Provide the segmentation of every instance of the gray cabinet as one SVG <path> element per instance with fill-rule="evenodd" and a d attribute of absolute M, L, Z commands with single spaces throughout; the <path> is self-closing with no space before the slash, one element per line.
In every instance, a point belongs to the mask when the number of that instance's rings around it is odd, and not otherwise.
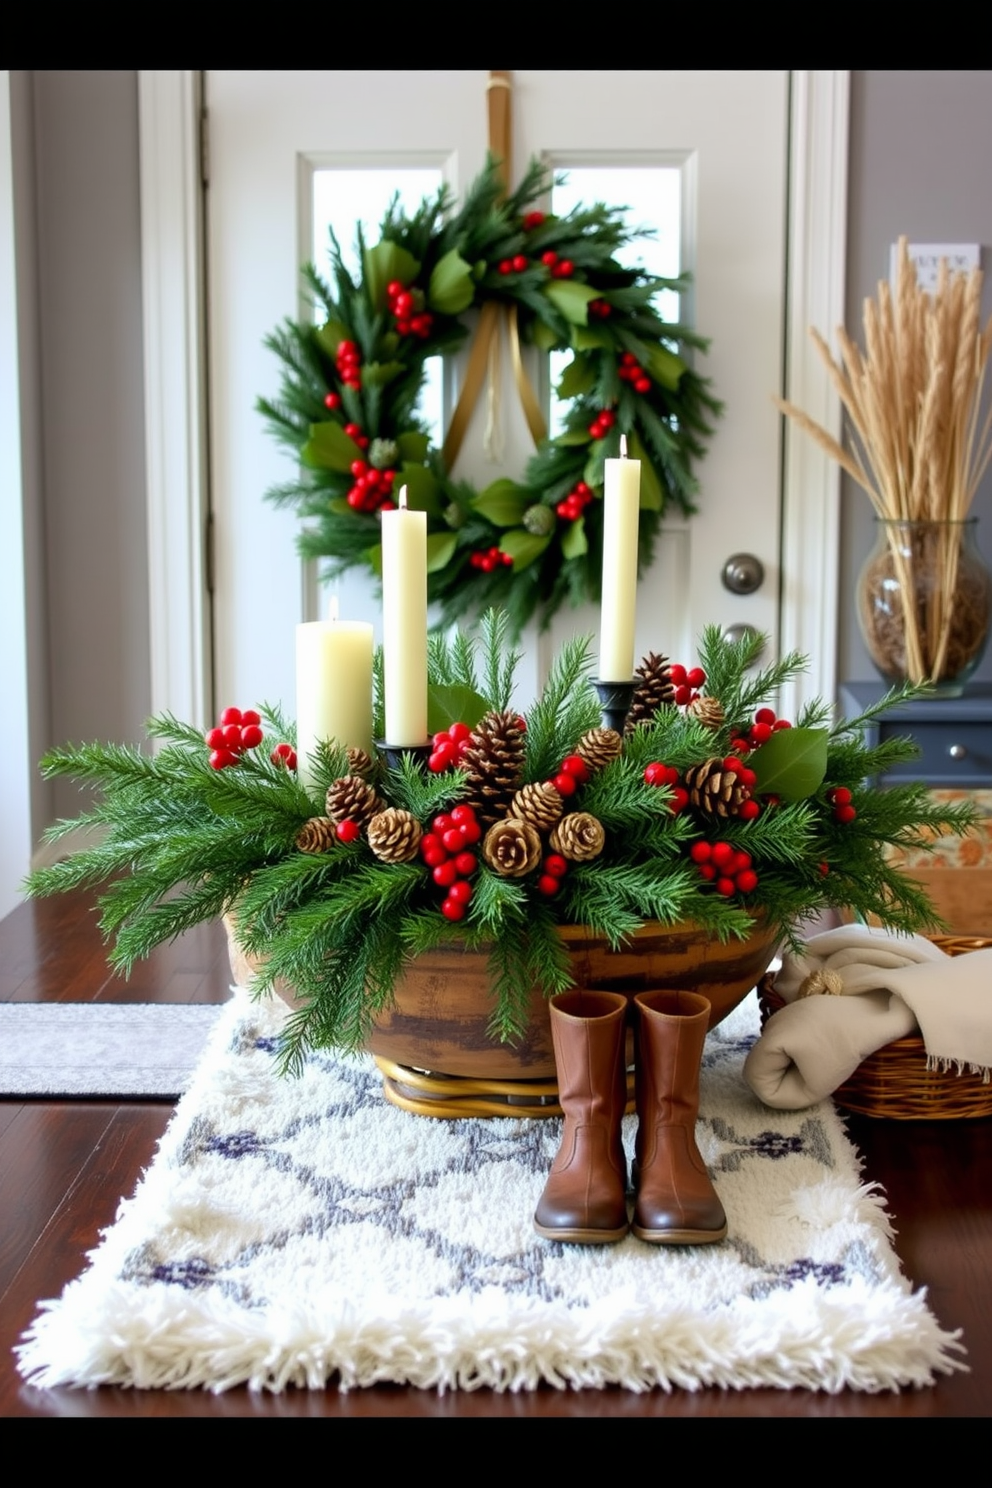
<path fill-rule="evenodd" d="M 866 731 L 870 745 L 898 734 L 911 736 L 922 751 L 920 759 L 897 765 L 879 779 L 879 784 L 919 780 L 934 788 L 987 789 L 992 787 L 992 684 L 970 684 L 961 697 L 920 700 L 889 710 Z M 839 696 L 841 710 L 845 717 L 856 717 L 867 707 L 877 703 L 888 689 L 880 682 L 851 682 L 840 685 Z"/>

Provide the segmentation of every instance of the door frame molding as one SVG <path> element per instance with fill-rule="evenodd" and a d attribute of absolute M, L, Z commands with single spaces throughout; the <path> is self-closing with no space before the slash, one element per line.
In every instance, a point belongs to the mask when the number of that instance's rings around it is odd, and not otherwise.
<path fill-rule="evenodd" d="M 200 139 L 202 76 L 198 71 L 138 71 L 139 115 L 152 710 L 207 724 L 211 705 L 211 630 L 207 562 L 209 505 L 206 382 L 206 299 Z M 782 394 L 840 438 L 841 405 L 807 333 L 809 325 L 831 328 L 844 322 L 850 72 L 816 70 L 790 73 L 786 288 Z M 779 701 L 790 717 L 807 697 L 834 698 L 836 686 L 840 472 L 834 460 L 782 419 L 782 492 L 780 650 L 799 650 L 810 657 L 810 668 Z"/>

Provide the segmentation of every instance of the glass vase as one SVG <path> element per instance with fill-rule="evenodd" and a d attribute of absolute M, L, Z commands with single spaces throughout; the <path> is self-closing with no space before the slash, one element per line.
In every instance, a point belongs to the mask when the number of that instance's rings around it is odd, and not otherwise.
<path fill-rule="evenodd" d="M 876 519 L 876 542 L 859 575 L 857 591 L 859 625 L 871 659 L 885 681 L 931 682 L 941 696 L 958 696 L 982 659 L 988 637 L 991 584 L 989 570 L 977 546 L 977 517 L 956 521 L 909 521 Z"/>

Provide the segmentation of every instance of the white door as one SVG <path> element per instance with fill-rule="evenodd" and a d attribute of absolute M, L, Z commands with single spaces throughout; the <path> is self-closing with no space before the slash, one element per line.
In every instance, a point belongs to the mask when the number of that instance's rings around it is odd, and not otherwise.
<path fill-rule="evenodd" d="M 675 163 L 682 174 L 684 267 L 694 275 L 691 319 L 712 347 L 697 363 L 726 409 L 700 465 L 699 514 L 667 525 L 654 564 L 638 590 L 637 655 L 652 648 L 691 663 L 695 639 L 706 622 L 742 623 L 778 636 L 780 501 L 780 425 L 770 395 L 781 387 L 789 75 L 785 72 L 521 72 L 512 73 L 513 181 L 533 155 L 559 167 Z M 289 456 L 275 445 L 254 408 L 257 396 L 277 393 L 279 366 L 263 339 L 285 317 L 301 313 L 299 264 L 311 255 L 313 171 L 326 162 L 438 166 L 459 194 L 482 167 L 487 146 L 486 72 L 221 72 L 204 75 L 210 126 L 210 180 L 207 208 L 211 448 L 215 546 L 215 689 L 218 706 L 270 701 L 294 707 L 293 627 L 315 603 L 295 551 L 296 517 L 263 501 L 266 489 L 290 478 Z M 522 690 L 531 696 L 552 648 L 565 634 L 598 632 L 598 614 L 590 607 L 559 612 L 549 636 L 529 635 Z M 735 597 L 720 582 L 725 559 L 738 552 L 755 553 L 765 568 L 764 584 L 752 595 Z M 372 581 L 357 572 L 337 587 L 341 617 L 379 619 Z M 510 395 L 504 398 L 506 474 L 522 472 L 529 442 Z M 496 477 L 482 453 L 478 418 L 456 469 L 480 484 Z"/>

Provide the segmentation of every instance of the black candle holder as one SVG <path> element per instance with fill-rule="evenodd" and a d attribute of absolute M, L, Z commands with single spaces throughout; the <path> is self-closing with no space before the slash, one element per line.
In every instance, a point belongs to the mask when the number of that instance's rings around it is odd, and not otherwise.
<path fill-rule="evenodd" d="M 603 726 L 614 730 L 622 735 L 637 679 L 632 678 L 628 681 L 603 681 L 597 680 L 593 682 L 601 707 L 601 716 Z"/>
<path fill-rule="evenodd" d="M 414 745 L 392 745 L 383 740 L 375 740 L 375 749 L 388 769 L 399 771 L 403 757 L 410 757 L 418 764 L 426 768 L 433 746 L 429 740 L 422 744 Z"/>

